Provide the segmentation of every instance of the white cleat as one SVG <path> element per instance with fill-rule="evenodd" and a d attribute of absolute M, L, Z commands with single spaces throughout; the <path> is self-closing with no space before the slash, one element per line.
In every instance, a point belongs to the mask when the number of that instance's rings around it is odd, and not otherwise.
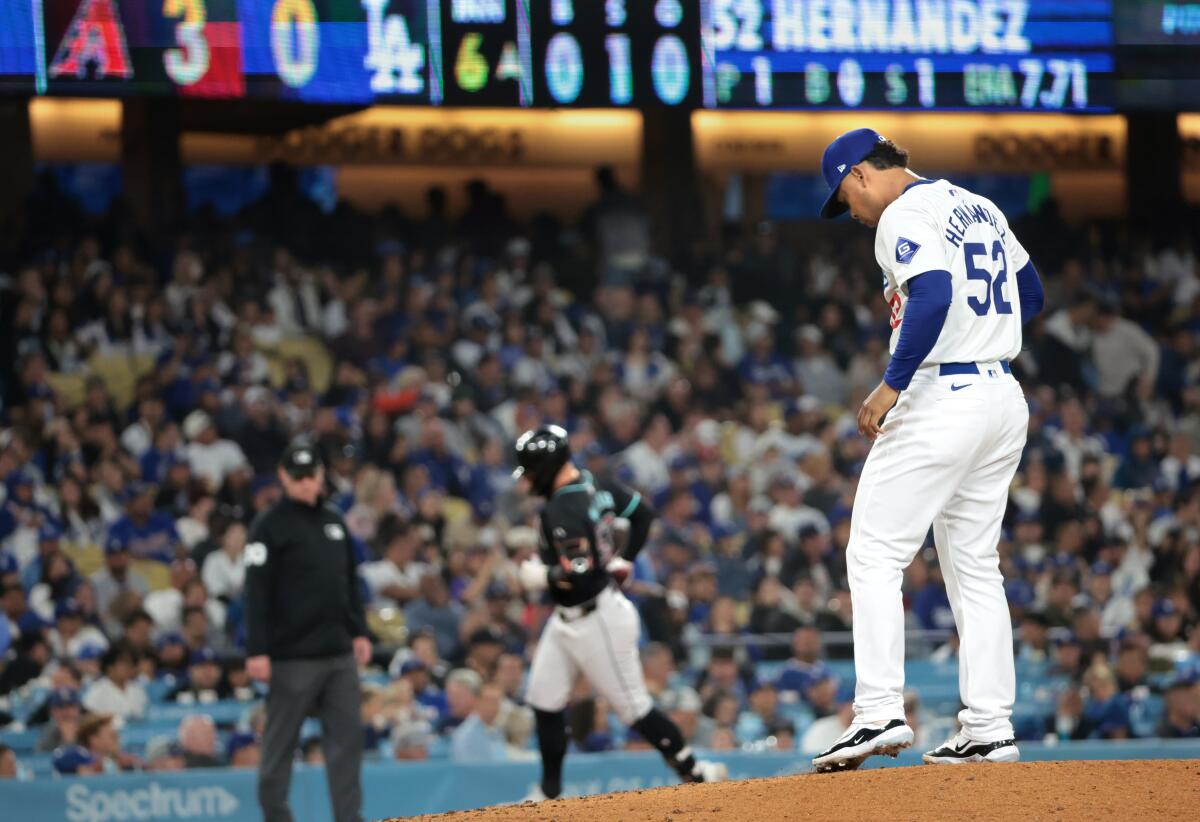
<path fill-rule="evenodd" d="M 897 756 L 900 751 L 912 746 L 915 734 L 902 718 L 881 724 L 865 724 L 853 723 L 842 736 L 827 750 L 813 759 L 814 769 L 819 772 L 831 772 L 857 769 L 868 757 L 875 755 Z"/>
<path fill-rule="evenodd" d="M 519 804 L 528 804 L 544 802 L 549 799 L 539 784 L 537 784 L 523 797 Z"/>
<path fill-rule="evenodd" d="M 696 765 L 693 771 L 693 781 L 698 782 L 708 783 L 717 782 L 721 782 L 728 779 L 728 769 L 726 765 L 719 762 L 703 760 L 697 760 Z"/>
<path fill-rule="evenodd" d="M 965 764 L 985 762 L 1019 762 L 1020 754 L 1013 738 L 989 743 L 976 742 L 960 731 L 939 747 L 924 754 L 922 758 L 926 764 Z"/>

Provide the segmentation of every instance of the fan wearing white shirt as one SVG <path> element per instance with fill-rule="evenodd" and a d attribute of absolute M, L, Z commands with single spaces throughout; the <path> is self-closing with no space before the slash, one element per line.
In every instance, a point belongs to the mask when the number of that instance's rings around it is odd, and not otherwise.
<path fill-rule="evenodd" d="M 210 596 L 228 600 L 236 599 L 241 596 L 245 579 L 245 567 L 242 554 L 246 544 L 246 527 L 237 521 L 228 526 L 221 538 L 220 549 L 211 553 L 205 558 L 201 578 Z"/>
<path fill-rule="evenodd" d="M 249 463 L 241 447 L 231 440 L 221 439 L 210 416 L 204 410 L 195 410 L 186 417 L 183 424 L 183 432 L 188 442 L 187 459 L 193 474 L 214 490 L 220 487 L 227 476 L 241 470 L 249 470 Z"/>
<path fill-rule="evenodd" d="M 367 585 L 373 603 L 385 598 L 402 605 L 417 597 L 420 578 L 429 570 L 424 563 L 414 561 L 422 541 L 420 530 L 408 524 L 400 524 L 387 541 L 382 560 L 363 564 L 359 569 L 359 574 Z"/>
<path fill-rule="evenodd" d="M 84 694 L 82 704 L 89 713 L 108 714 L 126 719 L 143 717 L 149 701 L 144 690 L 134 677 L 136 673 L 137 655 L 133 648 L 122 642 L 111 647 L 103 656 L 101 666 L 104 676 L 91 685 Z"/>

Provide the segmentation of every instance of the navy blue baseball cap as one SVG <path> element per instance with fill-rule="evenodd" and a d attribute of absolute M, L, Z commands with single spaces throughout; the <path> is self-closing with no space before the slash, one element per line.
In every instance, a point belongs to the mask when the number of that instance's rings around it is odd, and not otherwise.
<path fill-rule="evenodd" d="M 80 697 L 77 690 L 67 687 L 60 687 L 51 692 L 48 699 L 48 704 L 50 708 L 55 708 L 80 705 Z"/>
<path fill-rule="evenodd" d="M 853 166 L 863 161 L 876 145 L 886 139 L 874 130 L 865 127 L 847 132 L 834 140 L 825 150 L 822 161 L 822 172 L 830 191 L 819 213 L 822 218 L 834 218 L 846 212 L 848 208 L 837 200 L 837 193 L 840 185 Z"/>
<path fill-rule="evenodd" d="M 80 767 L 94 764 L 95 758 L 87 749 L 80 745 L 72 745 L 58 748 L 54 751 L 52 760 L 54 771 L 60 774 L 68 775 L 77 773 Z"/>
<path fill-rule="evenodd" d="M 217 664 L 219 661 L 217 654 L 212 648 L 207 647 L 203 647 L 193 652 L 190 656 L 190 665 L 213 664 Z"/>
<path fill-rule="evenodd" d="M 250 746 L 261 744 L 258 738 L 253 732 L 239 731 L 231 735 L 227 744 L 227 752 L 230 759 L 239 751 Z"/>

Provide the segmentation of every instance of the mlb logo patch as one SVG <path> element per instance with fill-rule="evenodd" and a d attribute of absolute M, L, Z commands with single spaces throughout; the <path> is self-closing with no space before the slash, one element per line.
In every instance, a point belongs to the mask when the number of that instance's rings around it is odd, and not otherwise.
<path fill-rule="evenodd" d="M 921 246 L 914 242 L 903 237 L 899 237 L 896 245 L 895 254 L 897 263 L 904 264 L 910 263 Z"/>
<path fill-rule="evenodd" d="M 326 535 L 330 540 L 339 541 L 345 539 L 345 532 L 341 525 L 334 523 L 328 523 L 324 528 Z"/>

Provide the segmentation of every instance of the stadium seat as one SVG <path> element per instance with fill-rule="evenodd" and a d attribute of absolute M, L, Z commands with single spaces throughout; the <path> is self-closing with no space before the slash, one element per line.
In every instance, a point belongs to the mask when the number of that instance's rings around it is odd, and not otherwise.
<path fill-rule="evenodd" d="M 26 730 L 16 731 L 6 731 L 0 732 L 0 743 L 7 745 L 20 755 L 24 752 L 32 752 L 34 747 L 42 732 L 40 728 L 31 728 Z"/>
<path fill-rule="evenodd" d="M 50 371 L 47 375 L 47 380 L 60 402 L 67 407 L 73 407 L 82 402 L 86 391 L 86 377 L 82 374 L 64 374 Z"/>
<path fill-rule="evenodd" d="M 200 712 L 210 715 L 218 726 L 231 726 L 236 724 L 253 709 L 254 703 L 247 703 L 231 700 L 224 700 L 204 705 L 177 705 L 173 704 L 151 705 L 146 714 L 146 721 L 177 722 L 186 716 Z"/>

